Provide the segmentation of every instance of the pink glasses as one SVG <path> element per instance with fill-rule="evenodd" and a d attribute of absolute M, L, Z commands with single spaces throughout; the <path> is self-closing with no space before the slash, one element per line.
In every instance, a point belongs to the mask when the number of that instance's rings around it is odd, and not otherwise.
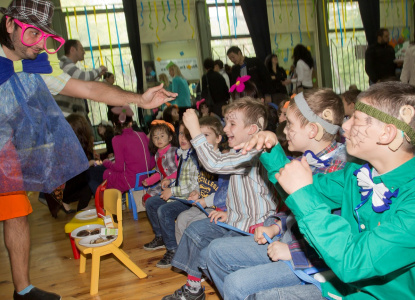
<path fill-rule="evenodd" d="M 21 39 L 22 43 L 26 46 L 30 47 L 38 43 L 43 39 L 44 41 L 43 47 L 46 52 L 50 54 L 54 54 L 62 47 L 65 42 L 63 38 L 55 35 L 46 33 L 40 29 L 32 25 L 27 24 L 23 23 L 16 19 L 12 19 L 16 24 L 22 28 Z M 57 49 L 48 49 L 47 46 L 52 41 L 56 42 L 58 45 Z M 10 18 L 7 15 L 6 18 Z"/>

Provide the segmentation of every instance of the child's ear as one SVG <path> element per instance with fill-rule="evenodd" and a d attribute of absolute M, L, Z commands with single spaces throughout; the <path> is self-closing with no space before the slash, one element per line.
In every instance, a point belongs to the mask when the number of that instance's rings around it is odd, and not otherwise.
<path fill-rule="evenodd" d="M 388 145 L 388 148 L 394 152 L 399 149 L 402 144 L 403 144 L 403 140 L 404 136 L 402 131 L 396 128 L 396 126 L 392 124 L 386 124 L 383 129 L 383 133 L 379 136 L 379 140 L 378 144 L 384 145 Z"/>
<path fill-rule="evenodd" d="M 169 135 L 169 142 L 171 142 L 173 138 L 173 136 L 171 135 Z"/>
<path fill-rule="evenodd" d="M 222 138 L 222 135 L 218 135 L 216 138 L 216 143 L 219 144 L 222 140 L 223 136 Z"/>
<path fill-rule="evenodd" d="M 254 124 L 251 124 L 249 129 L 248 134 L 251 135 L 255 134 L 260 131 L 260 127 L 259 129 L 258 125 Z"/>
<path fill-rule="evenodd" d="M 310 139 L 314 139 L 318 142 L 322 139 L 324 132 L 324 130 L 320 123 L 313 123 L 315 122 L 307 124 L 311 127 L 311 130 L 309 132 L 309 137 Z"/>

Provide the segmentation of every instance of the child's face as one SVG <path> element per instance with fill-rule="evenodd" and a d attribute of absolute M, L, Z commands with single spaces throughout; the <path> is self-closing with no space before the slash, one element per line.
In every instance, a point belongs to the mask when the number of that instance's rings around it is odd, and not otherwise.
<path fill-rule="evenodd" d="M 100 135 L 104 135 L 106 130 L 104 126 L 100 125 L 98 127 L 98 132 Z"/>
<path fill-rule="evenodd" d="M 279 123 L 283 122 L 283 121 L 287 120 L 286 116 L 287 110 L 287 108 L 282 107 L 281 109 L 281 113 L 278 114 Z"/>
<path fill-rule="evenodd" d="M 178 121 L 179 119 L 179 113 L 178 109 L 173 109 L 172 112 L 172 116 L 174 121 Z"/>
<path fill-rule="evenodd" d="M 201 105 L 201 110 L 200 110 L 202 115 L 204 116 L 208 116 L 209 114 L 209 110 L 208 106 L 204 105 L 202 107 Z"/>
<path fill-rule="evenodd" d="M 172 136 L 168 134 L 165 130 L 160 129 L 156 129 L 153 134 L 152 139 L 154 145 L 159 149 L 163 149 L 170 144 L 171 140 L 172 140 Z"/>
<path fill-rule="evenodd" d="M 364 113 L 356 110 L 349 120 L 343 123 L 342 127 L 345 131 L 344 135 L 346 139 L 346 147 L 348 154 L 369 161 L 371 154 L 375 148 L 376 144 L 379 139 L 379 133 L 381 132 L 382 128 L 378 122 Z"/>
<path fill-rule="evenodd" d="M 301 152 L 303 153 L 310 148 L 310 144 L 309 129 L 307 125 L 302 127 L 300 119 L 295 115 L 292 109 L 288 109 L 286 117 L 286 127 L 284 128 L 284 132 L 286 136 L 288 144 L 288 149 L 293 152 Z"/>
<path fill-rule="evenodd" d="M 179 130 L 179 140 L 180 148 L 183 150 L 187 150 L 191 148 L 191 144 L 187 139 L 185 135 L 185 127 L 182 125 L 180 125 Z"/>
<path fill-rule="evenodd" d="M 217 136 L 215 132 L 209 127 L 205 126 L 203 126 L 201 127 L 201 131 L 205 136 L 206 138 L 208 143 L 212 145 L 215 150 L 218 149 L 218 146 L 221 141 L 222 137 L 221 135 Z"/>
<path fill-rule="evenodd" d="M 246 143 L 250 138 L 250 136 L 258 130 L 253 130 L 251 127 L 255 125 L 245 126 L 244 122 L 245 114 L 240 111 L 236 110 L 230 112 L 226 114 L 225 118 L 226 122 L 226 126 L 224 127 L 224 131 L 228 138 L 228 145 L 232 148 L 242 143 Z"/>

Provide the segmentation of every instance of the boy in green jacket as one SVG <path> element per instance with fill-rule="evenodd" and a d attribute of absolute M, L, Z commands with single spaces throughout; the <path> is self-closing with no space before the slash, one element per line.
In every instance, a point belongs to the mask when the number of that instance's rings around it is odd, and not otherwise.
<path fill-rule="evenodd" d="M 270 180 L 274 183 L 278 182 L 289 195 L 285 202 L 294 214 L 300 229 L 310 243 L 333 271 L 336 276 L 320 278 L 323 296 L 333 299 L 412 299 L 415 294 L 415 180 L 415 161 L 414 157 L 415 133 L 415 88 L 406 84 L 395 82 L 375 84 L 359 95 L 355 113 L 343 126 L 345 132 L 347 152 L 370 163 L 365 165 L 349 164 L 342 170 L 328 174 L 318 174 L 313 177 L 309 166 L 304 158 L 300 161 L 293 161 L 280 170 L 272 166 L 281 165 L 275 161 L 275 156 L 267 153 L 262 154 L 261 161 L 267 168 Z M 280 295 L 286 294 L 282 287 L 253 294 L 249 299 L 280 299 Z M 265 147 L 270 148 L 278 142 L 260 134 L 244 149 Z M 331 214 L 331 210 L 341 208 L 341 216 Z M 299 285 L 296 289 L 306 289 L 308 285 Z"/>

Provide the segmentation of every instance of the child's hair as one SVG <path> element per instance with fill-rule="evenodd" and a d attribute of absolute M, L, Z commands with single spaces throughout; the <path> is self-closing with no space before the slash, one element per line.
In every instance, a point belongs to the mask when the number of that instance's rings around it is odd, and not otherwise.
<path fill-rule="evenodd" d="M 192 139 L 189 131 L 185 125 L 184 125 L 183 121 L 180 121 L 179 124 L 179 129 L 181 125 L 182 127 L 183 125 L 184 130 L 184 134 L 187 140 L 190 142 L 191 138 Z"/>
<path fill-rule="evenodd" d="M 102 79 L 107 79 L 111 77 L 112 75 L 113 77 L 113 73 L 110 72 L 106 72 L 102 75 Z"/>
<path fill-rule="evenodd" d="M 214 131 L 217 137 L 221 136 L 223 137 L 224 136 L 223 127 L 221 123 L 218 118 L 210 116 L 206 116 L 199 119 L 199 123 L 200 127 L 207 127 L 213 131 Z"/>
<path fill-rule="evenodd" d="M 211 113 L 211 109 L 210 107 L 206 102 L 205 100 L 204 102 L 200 103 L 200 104 L 197 110 L 198 110 L 201 115 L 201 113 L 202 109 L 206 107 L 207 107 L 209 111 L 209 115 Z"/>
<path fill-rule="evenodd" d="M 231 92 L 231 96 L 233 100 L 237 100 L 243 97 L 247 97 L 246 96 L 254 98 L 263 98 L 262 94 L 260 94 L 260 93 L 256 86 L 254 82 L 250 80 L 249 80 L 245 82 L 244 81 L 245 87 L 244 91 L 240 93 L 235 90 Z"/>
<path fill-rule="evenodd" d="M 278 111 L 279 107 L 275 104 L 273 103 L 268 103 L 267 107 L 268 109 L 268 124 L 265 130 L 269 131 L 276 132 L 277 127 L 278 123 Z"/>
<path fill-rule="evenodd" d="M 163 83 L 165 85 L 162 87 L 167 88 L 168 88 L 170 84 L 169 80 L 166 74 L 165 73 L 161 73 L 159 76 L 159 81 Z"/>
<path fill-rule="evenodd" d="M 119 117 L 121 115 L 113 113 L 112 116 L 112 121 L 114 125 L 114 134 L 117 135 L 121 135 L 124 129 L 130 126 L 130 123 L 134 122 L 132 116 L 126 116 L 126 118 L 125 122 L 120 122 Z"/>
<path fill-rule="evenodd" d="M 349 106 L 352 103 L 356 103 L 357 97 L 361 92 L 361 91 L 357 89 L 352 89 L 354 90 L 349 90 L 342 94 L 341 97 L 344 98 L 344 99 Z"/>
<path fill-rule="evenodd" d="M 237 100 L 232 102 L 233 103 L 228 104 L 225 110 L 225 115 L 230 113 L 234 111 L 241 111 L 244 115 L 244 122 L 245 126 L 257 125 L 260 130 L 264 130 L 267 125 L 268 116 L 267 115 L 267 110 L 264 104 L 260 101 L 251 97 L 246 96 Z M 261 120 L 264 122 L 261 124 Z"/>
<path fill-rule="evenodd" d="M 169 66 L 168 70 L 170 71 L 172 69 L 174 74 L 174 78 L 175 76 L 179 76 L 183 77 L 179 67 L 175 64 L 173 64 Z"/>
<path fill-rule="evenodd" d="M 304 98 L 311 111 L 329 123 L 340 126 L 342 125 L 344 117 L 344 107 L 343 103 L 341 99 L 333 90 L 326 88 L 322 89 L 315 89 L 305 90 L 303 93 Z M 295 97 L 290 101 L 289 110 L 293 111 L 296 116 L 300 119 L 301 125 L 303 127 L 309 123 L 309 122 L 300 111 L 295 102 Z M 336 134 L 329 134 L 323 127 L 324 133 L 321 140 L 327 141 L 331 141 L 336 138 Z M 332 113 L 333 120 L 325 119 L 322 115 L 323 111 L 327 109 L 331 109 Z"/>
<path fill-rule="evenodd" d="M 222 60 L 218 59 L 219 60 L 215 60 L 214 63 L 215 67 L 217 64 L 221 70 L 222 69 L 224 68 L 224 64 L 223 64 Z"/>
<path fill-rule="evenodd" d="M 102 135 L 101 135 L 98 130 L 98 134 L 104 141 L 106 137 L 107 136 L 113 136 L 114 134 L 114 129 L 111 125 L 107 124 L 103 124 L 105 123 L 103 122 L 97 127 L 104 127 L 105 129 L 105 133 Z"/>
<path fill-rule="evenodd" d="M 282 108 L 287 105 L 287 101 L 289 106 L 290 99 L 285 99 L 287 100 L 282 100 L 278 106 L 278 108 L 277 112 L 278 118 L 282 113 Z"/>
<path fill-rule="evenodd" d="M 175 132 L 170 129 L 166 124 L 156 124 L 151 126 L 149 134 L 149 145 L 148 143 L 149 150 L 152 155 L 154 155 L 157 153 L 158 149 L 154 144 L 152 139 L 155 131 L 157 130 L 161 130 L 168 134 L 169 137 L 171 137 L 170 145 L 178 148 L 178 144 Z"/>
<path fill-rule="evenodd" d="M 172 113 L 175 108 L 179 113 L 179 109 L 177 105 L 170 105 L 166 107 L 163 112 L 163 120 L 166 122 L 171 123 L 175 128 L 178 123 L 178 121 L 174 121 Z"/>
<path fill-rule="evenodd" d="M 66 117 L 67 122 L 69 123 L 78 139 L 88 159 L 93 159 L 93 136 L 91 127 L 85 117 L 79 114 L 74 113 Z"/>
<path fill-rule="evenodd" d="M 400 116 L 400 108 L 405 105 L 415 106 L 415 87 L 405 83 L 399 82 L 382 82 L 371 86 L 368 90 L 361 92 L 357 98 L 358 101 L 364 99 L 368 104 L 389 115 L 399 120 L 403 120 Z M 415 146 L 408 143 L 404 142 L 405 148 L 409 151 L 415 151 Z M 408 125 L 413 129 L 415 129 L 415 117 L 413 117 Z"/>

